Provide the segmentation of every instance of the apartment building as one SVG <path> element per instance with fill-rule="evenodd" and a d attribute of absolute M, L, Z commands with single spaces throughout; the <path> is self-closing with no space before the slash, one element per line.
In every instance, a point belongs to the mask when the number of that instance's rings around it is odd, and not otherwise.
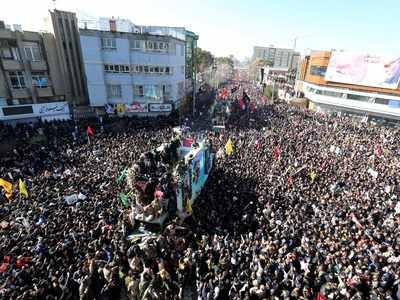
<path fill-rule="evenodd" d="M 292 70 L 296 69 L 300 58 L 300 53 L 294 51 L 293 49 L 279 48 L 271 46 L 269 47 L 263 47 L 255 46 L 253 53 L 253 60 L 258 59 L 266 60 L 271 63 L 270 67 L 277 68 L 284 68 L 288 70 Z"/>
<path fill-rule="evenodd" d="M 48 33 L 42 33 L 27 31 L 22 31 L 21 26 L 15 25 L 13 29 L 0 21 L 0 121 L 13 122 L 17 120 L 29 121 L 58 119 L 65 119 L 69 118 L 69 107 L 65 97 L 65 88 L 63 78 L 59 66 L 60 66 L 56 52 L 56 43 L 53 35 Z"/>
<path fill-rule="evenodd" d="M 84 73 L 86 80 L 89 102 L 91 106 L 98 107 L 108 104 L 117 105 L 123 104 L 129 113 L 155 113 L 179 107 L 182 99 L 185 95 L 186 68 L 185 35 L 176 37 L 170 34 L 164 35 L 158 30 L 147 31 L 142 28 L 126 25 L 129 21 L 119 22 L 119 26 L 132 32 L 119 31 L 116 20 L 109 18 L 109 28 L 102 21 L 102 30 L 80 28 L 79 32 Z"/>

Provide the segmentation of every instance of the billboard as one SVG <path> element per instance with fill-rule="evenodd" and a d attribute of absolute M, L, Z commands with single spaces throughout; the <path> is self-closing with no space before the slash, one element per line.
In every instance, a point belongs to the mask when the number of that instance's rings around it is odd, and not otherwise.
<path fill-rule="evenodd" d="M 400 56 L 392 58 L 389 58 L 351 52 L 340 52 L 334 51 L 331 55 L 327 71 L 325 75 L 325 80 L 334 82 L 351 84 L 392 89 L 398 89 L 400 78 Z"/>
<path fill-rule="evenodd" d="M 149 104 L 151 113 L 152 112 L 171 112 L 172 110 L 172 105 L 170 104 Z"/>
<path fill-rule="evenodd" d="M 147 113 L 148 111 L 148 107 L 147 103 L 143 103 L 135 102 L 130 105 L 126 104 L 126 112 L 131 113 Z"/>

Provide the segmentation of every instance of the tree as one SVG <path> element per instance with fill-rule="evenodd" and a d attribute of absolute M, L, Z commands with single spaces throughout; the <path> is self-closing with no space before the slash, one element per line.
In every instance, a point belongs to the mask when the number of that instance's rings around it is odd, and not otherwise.
<path fill-rule="evenodd" d="M 197 48 L 196 56 L 197 68 L 198 72 L 202 73 L 208 68 L 213 65 L 215 59 L 211 52 L 204 50 L 200 48 Z"/>

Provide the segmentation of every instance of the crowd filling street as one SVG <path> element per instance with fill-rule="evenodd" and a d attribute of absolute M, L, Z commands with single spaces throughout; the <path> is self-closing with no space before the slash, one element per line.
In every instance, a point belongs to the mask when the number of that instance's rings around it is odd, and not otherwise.
<path fill-rule="evenodd" d="M 152 150 L 173 137 L 174 119 L 166 117 L 157 119 L 105 121 L 103 127 L 93 126 L 88 142 L 87 123 L 58 122 L 12 127 L 0 124 L 0 139 L 13 136 L 19 140 L 15 147 L 0 156 L 0 245 L 0 299 L 197 299 L 400 299 L 400 186 L 398 176 L 400 149 L 400 133 L 398 129 L 356 122 L 349 118 L 318 114 L 280 102 L 268 105 L 255 104 L 261 97 L 257 90 L 248 85 L 247 94 L 254 103 L 251 113 L 244 115 L 238 113 L 230 118 L 223 132 L 204 131 L 212 141 L 216 157 L 212 172 L 201 194 L 193 206 L 193 214 L 185 220 L 177 218 L 166 225 L 161 232 L 134 242 L 129 239 L 133 225 L 129 217 L 130 210 L 117 196 L 126 190 L 126 185 L 115 183 L 125 166 L 134 164 L 144 152 Z M 47 143 L 31 143 L 27 141 L 40 130 L 47 139 Z M 229 138 L 232 142 L 232 153 L 226 153 L 225 148 Z M 7 182 L 15 185 L 10 195 Z"/>

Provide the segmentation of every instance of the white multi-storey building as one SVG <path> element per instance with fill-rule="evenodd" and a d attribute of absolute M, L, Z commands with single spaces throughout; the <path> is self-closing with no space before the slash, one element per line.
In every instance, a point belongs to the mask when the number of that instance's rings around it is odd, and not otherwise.
<path fill-rule="evenodd" d="M 89 100 L 91 106 L 103 106 L 107 104 L 118 104 L 133 105 L 131 112 L 156 112 L 166 107 L 178 107 L 185 94 L 185 40 L 170 36 L 137 32 L 117 32 L 111 23 L 110 31 L 105 31 L 89 29 L 80 29 L 80 39 L 83 63 L 87 86 Z M 169 104 L 164 106 L 161 104 Z"/>

